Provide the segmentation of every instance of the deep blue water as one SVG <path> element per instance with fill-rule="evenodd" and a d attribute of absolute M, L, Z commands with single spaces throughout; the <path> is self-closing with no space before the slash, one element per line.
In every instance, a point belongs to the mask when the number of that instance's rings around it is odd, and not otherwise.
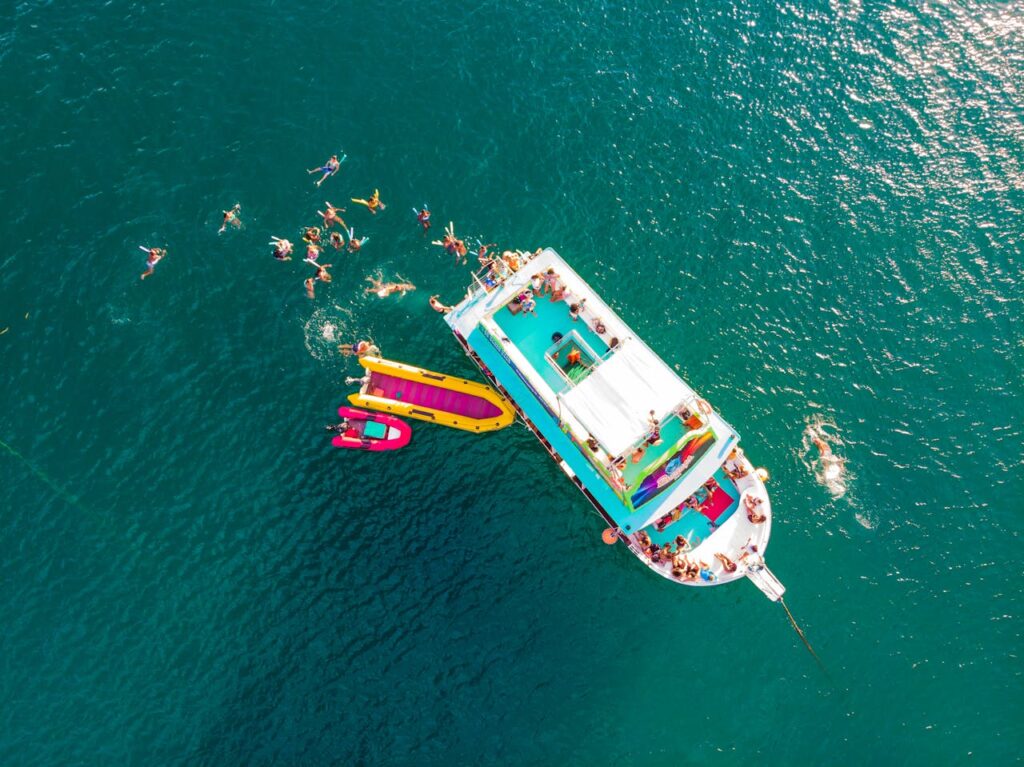
<path fill-rule="evenodd" d="M 1020 564 L 1024 341 L 1021 232 L 1024 187 L 1024 11 L 1016 4 L 983 2 L 589 3 L 163 3 L 16 4 L 0 11 L 0 240 L 0 393 L 0 627 L 0 761 L 4 764 L 1005 764 L 1019 761 L 1024 739 Z M 768 561 L 828 672 L 820 672 L 779 610 L 747 583 L 703 591 L 674 587 L 600 539 L 601 522 L 522 426 L 481 437 L 417 424 L 411 447 L 391 455 L 348 455 L 332 449 L 322 432 L 357 366 L 336 354 L 336 342 L 371 335 L 391 358 L 467 376 L 475 372 L 426 303 L 430 293 L 455 302 L 468 276 L 422 237 L 409 208 L 425 203 L 469 239 L 556 249 L 741 432 L 748 455 L 770 470 L 775 521 Z M 271 234 L 296 237 L 324 203 L 366 196 L 377 186 L 388 208 L 376 218 L 350 204 L 345 219 L 370 240 L 359 256 L 330 255 L 335 281 L 304 297 L 305 264 L 274 262 L 265 244 Z M 825 482 L 806 435 L 823 423 L 847 469 L 843 487 Z M 362 291 L 376 270 L 416 282 L 416 293 L 382 301 Z M 305 171 L 339 150 L 349 154 L 341 173 L 317 190 Z M 168 256 L 143 283 L 140 244 L 167 245 Z M 239 201 L 246 228 L 217 236 L 221 210 Z"/>

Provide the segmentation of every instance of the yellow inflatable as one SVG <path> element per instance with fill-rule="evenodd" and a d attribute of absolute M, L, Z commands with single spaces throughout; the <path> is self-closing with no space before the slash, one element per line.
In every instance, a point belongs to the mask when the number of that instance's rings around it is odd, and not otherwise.
<path fill-rule="evenodd" d="M 368 372 L 360 391 L 347 399 L 354 405 L 473 432 L 491 431 L 507 427 L 515 420 L 515 411 L 510 402 L 490 386 L 375 357 L 368 356 L 360 359 L 360 363 Z"/>

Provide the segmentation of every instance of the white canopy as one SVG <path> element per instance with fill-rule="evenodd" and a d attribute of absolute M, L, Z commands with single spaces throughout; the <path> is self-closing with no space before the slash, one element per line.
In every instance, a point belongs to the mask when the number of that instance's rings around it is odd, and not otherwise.
<path fill-rule="evenodd" d="M 560 402 L 611 455 L 619 456 L 638 442 L 649 429 L 648 417 L 651 410 L 660 418 L 692 395 L 691 389 L 661 359 L 636 339 L 629 338 L 581 382 L 570 390 L 558 395 Z"/>

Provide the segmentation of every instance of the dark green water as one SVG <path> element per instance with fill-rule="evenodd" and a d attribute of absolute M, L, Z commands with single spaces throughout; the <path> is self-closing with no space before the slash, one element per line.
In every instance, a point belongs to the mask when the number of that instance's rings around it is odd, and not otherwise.
<path fill-rule="evenodd" d="M 92 764 L 1012 764 L 1024 747 L 1020 559 L 1024 339 L 1021 237 L 1024 196 L 1024 14 L 1015 3 L 856 2 L 584 3 L 194 4 L 19 4 L 0 11 L 0 239 L 1 437 L 43 475 L 0 448 L 0 701 L 0 763 L 29 765 Z M 421 238 L 409 208 L 425 201 L 461 233 L 515 247 L 554 246 L 741 431 L 749 456 L 769 469 L 776 520 L 768 560 L 832 678 L 820 673 L 780 611 L 747 583 L 699 592 L 672 586 L 600 539 L 601 523 L 523 427 L 482 437 L 418 426 L 410 448 L 390 456 L 347 455 L 330 448 L 321 431 L 355 372 L 324 335 L 375 337 L 388 356 L 463 375 L 473 371 L 426 302 L 432 292 L 455 301 L 467 276 Z M 377 186 L 389 208 L 376 219 L 350 206 L 348 220 L 371 239 L 360 255 L 332 257 L 334 282 L 306 300 L 303 263 L 277 264 L 263 243 L 312 222 L 321 203 L 366 195 Z M 806 427 L 827 422 L 848 470 L 845 493 L 829 491 L 806 445 Z M 411 279 L 420 290 L 385 302 L 361 293 L 374 270 Z M 343 149 L 350 160 L 318 193 L 304 170 Z M 167 244 L 169 255 L 143 284 L 139 244 Z M 245 230 L 216 236 L 221 209 L 242 202 Z"/>

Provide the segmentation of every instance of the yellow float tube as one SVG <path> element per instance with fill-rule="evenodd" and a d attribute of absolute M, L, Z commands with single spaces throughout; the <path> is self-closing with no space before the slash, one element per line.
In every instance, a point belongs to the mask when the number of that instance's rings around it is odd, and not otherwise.
<path fill-rule="evenodd" d="M 515 420 L 515 411 L 510 402 L 494 389 L 487 385 L 438 373 L 398 362 L 369 356 L 359 359 L 360 363 L 368 372 L 360 391 L 348 398 L 353 405 L 473 432 L 493 431 L 509 426 Z"/>

